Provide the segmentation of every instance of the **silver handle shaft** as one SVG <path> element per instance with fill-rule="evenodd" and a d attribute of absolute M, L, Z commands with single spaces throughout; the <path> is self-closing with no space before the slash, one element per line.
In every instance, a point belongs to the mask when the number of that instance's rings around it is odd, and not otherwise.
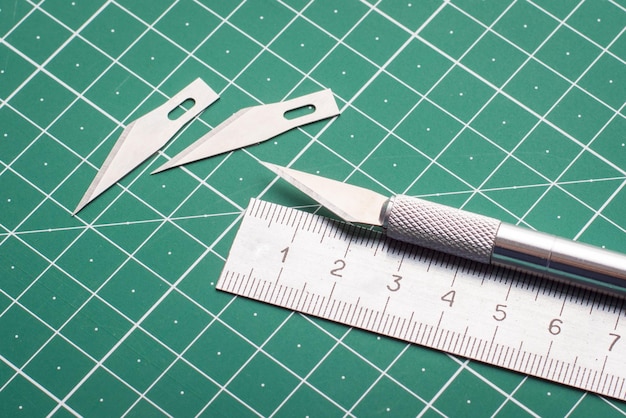
<path fill-rule="evenodd" d="M 448 253 L 484 263 L 489 263 L 539 275 L 548 278 L 606 292 L 626 294 L 626 255 L 504 223 L 492 218 L 407 196 L 400 195 L 393 198 L 388 206 L 385 218 L 385 224 L 388 236 L 392 238 Z"/>
<path fill-rule="evenodd" d="M 599 290 L 626 294 L 626 255 L 578 242 L 508 224 L 502 223 L 497 233 L 491 261 L 497 265 L 513 268 L 585 287 Z"/>

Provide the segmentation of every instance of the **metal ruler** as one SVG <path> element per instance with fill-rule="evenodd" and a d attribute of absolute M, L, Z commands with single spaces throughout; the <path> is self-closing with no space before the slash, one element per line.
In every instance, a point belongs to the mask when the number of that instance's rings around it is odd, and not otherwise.
<path fill-rule="evenodd" d="M 626 401 L 626 324 L 624 300 L 513 272 L 471 262 L 389 239 L 379 232 L 347 224 L 279 205 L 253 199 L 246 212 L 217 285 L 218 289 L 384 335 Z"/>

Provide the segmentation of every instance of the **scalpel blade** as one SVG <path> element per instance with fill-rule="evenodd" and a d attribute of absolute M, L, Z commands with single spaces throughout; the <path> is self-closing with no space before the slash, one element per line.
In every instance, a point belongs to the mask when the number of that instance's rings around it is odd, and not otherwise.
<path fill-rule="evenodd" d="M 265 141 L 285 132 L 300 126 L 338 115 L 339 111 L 331 90 L 327 89 L 285 101 L 245 108 L 237 112 L 210 132 L 202 137 L 170 160 L 151 173 L 155 174 L 178 166 Z M 293 118 L 286 117 L 291 111 L 312 106 L 312 112 Z"/>
<path fill-rule="evenodd" d="M 197 79 L 190 84 L 162 105 L 127 125 L 84 195 L 74 211 L 74 215 L 94 199 L 113 185 L 166 144 L 182 127 L 203 110 L 219 98 L 218 94 L 214 91 L 200 79 Z M 168 117 L 178 106 L 189 100 L 193 101 L 193 106 L 176 119 L 172 120 Z"/>

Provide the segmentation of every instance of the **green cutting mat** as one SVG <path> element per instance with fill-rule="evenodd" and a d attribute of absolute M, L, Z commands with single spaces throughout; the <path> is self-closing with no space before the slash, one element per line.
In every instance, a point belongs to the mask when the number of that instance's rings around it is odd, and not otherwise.
<path fill-rule="evenodd" d="M 493 216 L 506 221 L 626 252 L 626 71 L 626 13 L 623 1 L 558 1 L 388 0 L 176 1 L 0 0 L 0 383 L 0 416 L 194 416 L 489 416 L 626 416 L 624 403 L 220 293 L 214 288 L 248 199 L 256 197 L 291 206 L 318 208 L 258 164 L 257 158 L 392 193 L 406 193 Z M 148 173 L 242 107 L 293 97 L 331 87 L 342 111 L 341 116 L 287 133 L 271 141 L 154 176 Z M 74 217 L 70 215 L 126 124 L 164 101 L 199 76 L 222 97 L 165 148 Z"/>

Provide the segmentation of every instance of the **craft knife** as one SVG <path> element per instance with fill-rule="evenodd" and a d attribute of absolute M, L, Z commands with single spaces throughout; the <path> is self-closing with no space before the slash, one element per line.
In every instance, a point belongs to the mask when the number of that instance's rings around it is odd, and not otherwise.
<path fill-rule="evenodd" d="M 492 218 L 401 194 L 390 198 L 367 189 L 268 163 L 261 163 L 266 167 L 346 221 L 383 227 L 388 237 L 484 263 L 496 265 L 536 274 L 542 277 L 614 294 L 626 295 L 626 255 L 509 224 Z"/>

